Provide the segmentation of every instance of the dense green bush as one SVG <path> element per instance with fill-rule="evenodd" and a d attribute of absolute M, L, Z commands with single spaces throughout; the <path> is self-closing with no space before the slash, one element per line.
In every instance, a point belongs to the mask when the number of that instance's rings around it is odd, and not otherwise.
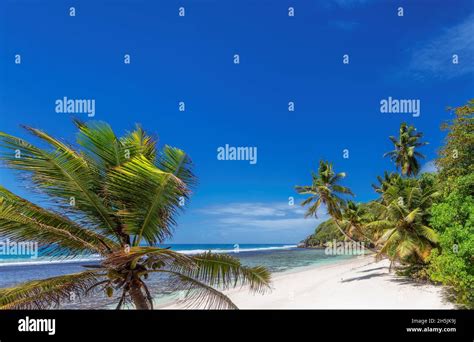
<path fill-rule="evenodd" d="M 472 190 L 474 186 L 474 174 L 449 180 L 445 187 L 445 195 L 443 199 L 432 207 L 431 212 L 432 216 L 430 222 L 432 227 L 439 232 L 439 247 L 431 252 L 429 273 L 432 280 L 443 283 L 451 288 L 457 302 L 470 308 L 474 308 L 474 199 Z"/>
<path fill-rule="evenodd" d="M 325 243 L 335 240 L 338 241 L 343 241 L 344 239 L 342 234 L 334 223 L 332 219 L 328 219 L 330 220 L 325 221 L 318 225 L 316 229 L 315 228 L 315 233 L 311 235 L 305 240 L 302 242 L 308 247 L 323 247 Z"/>

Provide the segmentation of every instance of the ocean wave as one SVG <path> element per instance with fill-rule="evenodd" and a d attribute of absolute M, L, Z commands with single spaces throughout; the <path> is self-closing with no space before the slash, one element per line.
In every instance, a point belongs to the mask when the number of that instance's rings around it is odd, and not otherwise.
<path fill-rule="evenodd" d="M 0 267 L 15 266 L 30 266 L 52 264 L 79 263 L 83 262 L 100 261 L 101 257 L 98 255 L 92 255 L 87 257 L 67 258 L 44 258 L 40 257 L 36 259 L 15 259 L 11 260 L 5 259 L 0 259 Z M 218 253 L 229 253 L 236 254 L 246 252 L 251 252 L 275 250 L 282 250 L 296 248 L 298 245 L 285 245 L 283 246 L 274 246 L 262 247 L 246 248 L 214 249 L 200 249 L 184 250 L 176 249 L 173 251 L 188 255 L 193 255 L 207 252 Z"/>
<path fill-rule="evenodd" d="M 205 249 L 183 250 L 175 250 L 180 253 L 190 255 L 208 252 L 217 253 L 233 253 L 252 252 L 256 251 L 275 250 L 283 250 L 288 249 L 295 248 L 298 246 L 296 245 L 287 245 L 283 246 L 260 247 L 250 248 L 246 248 L 218 249 Z"/>
<path fill-rule="evenodd" d="M 5 259 L 3 260 L 0 259 L 0 267 L 13 266 L 30 266 L 50 264 L 78 263 L 83 262 L 99 261 L 101 260 L 100 256 L 92 255 L 90 257 L 59 259 L 61 258 L 46 258 L 28 259 L 18 260 L 20 259 L 10 260 Z"/>

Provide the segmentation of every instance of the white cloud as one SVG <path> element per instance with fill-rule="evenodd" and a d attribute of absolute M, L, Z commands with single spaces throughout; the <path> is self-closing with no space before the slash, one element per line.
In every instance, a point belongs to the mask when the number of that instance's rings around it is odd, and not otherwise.
<path fill-rule="evenodd" d="M 251 219 L 229 218 L 223 218 L 218 221 L 222 225 L 233 226 L 236 230 L 243 231 L 250 231 L 256 228 L 263 231 L 275 231 L 290 230 L 295 231 L 299 229 L 301 230 L 314 229 L 317 225 L 325 220 L 321 217 L 317 219 L 311 218 L 306 219 L 302 218 L 272 219 Z"/>
<path fill-rule="evenodd" d="M 412 51 L 412 56 L 408 70 L 411 75 L 421 79 L 427 76 L 445 79 L 449 79 L 464 75 L 470 74 L 474 72 L 474 14 L 471 14 L 462 22 L 452 27 L 446 29 L 437 37 L 431 40 Z M 453 64 L 452 59 L 454 54 L 459 55 L 459 64 Z"/>
<path fill-rule="evenodd" d="M 434 160 L 433 160 L 426 162 L 421 168 L 420 173 L 433 173 L 437 172 L 437 168 Z"/>
<path fill-rule="evenodd" d="M 213 215 L 232 215 L 255 216 L 285 216 L 285 212 L 284 208 L 280 205 L 276 205 L 270 206 L 263 203 L 228 203 L 230 204 L 209 207 L 205 209 L 199 210 L 202 212 Z"/>
<path fill-rule="evenodd" d="M 215 224 L 220 227 L 225 227 L 234 231 L 247 232 L 258 230 L 262 232 L 285 231 L 302 231 L 306 232 L 311 231 L 320 223 L 328 219 L 324 206 L 320 210 L 318 219 L 312 218 L 305 219 L 304 216 L 306 209 L 296 204 L 292 206 L 284 203 L 240 202 L 242 203 L 230 203 L 223 205 L 209 207 L 200 210 L 199 212 L 212 216 Z"/>

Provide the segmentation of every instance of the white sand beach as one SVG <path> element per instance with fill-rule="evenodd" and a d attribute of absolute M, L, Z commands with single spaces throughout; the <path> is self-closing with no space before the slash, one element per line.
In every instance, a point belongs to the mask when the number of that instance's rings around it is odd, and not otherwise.
<path fill-rule="evenodd" d="M 403 277 L 396 276 L 393 272 L 389 274 L 389 260 L 384 260 L 376 262 L 372 256 L 364 256 L 329 265 L 308 267 L 287 272 L 274 274 L 272 287 L 272 291 L 263 295 L 249 293 L 246 288 L 233 289 L 226 293 L 240 309 L 455 309 L 454 305 L 444 299 L 442 287 L 426 284 L 420 284 Z M 163 307 L 169 309 L 181 308 L 176 304 Z"/>

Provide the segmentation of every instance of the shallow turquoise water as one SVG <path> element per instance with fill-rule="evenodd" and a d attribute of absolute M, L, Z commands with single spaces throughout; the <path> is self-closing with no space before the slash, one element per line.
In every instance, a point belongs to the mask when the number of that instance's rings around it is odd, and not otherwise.
<path fill-rule="evenodd" d="M 272 272 L 283 272 L 313 265 L 321 265 L 333 263 L 342 260 L 352 258 L 352 256 L 334 256 L 326 255 L 322 249 L 304 249 L 296 248 L 291 245 L 241 245 L 236 248 L 232 245 L 170 245 L 172 249 L 191 255 L 195 251 L 201 252 L 207 250 L 219 253 L 228 253 L 235 257 L 239 258 L 244 265 L 249 266 L 261 265 L 266 267 Z M 79 261 L 69 260 L 65 262 L 53 262 L 40 258 L 35 260 L 27 260 L 23 263 L 16 261 L 13 265 L 0 264 L 0 287 L 9 287 L 29 280 L 46 278 L 64 274 L 80 272 L 84 270 L 83 265 L 96 264 L 98 260 L 90 260 L 83 258 Z M 109 299 L 100 291 L 78 301 L 62 303 L 61 308 L 68 309 L 97 309 L 111 307 L 117 302 L 117 298 Z M 170 288 L 166 278 L 154 274 L 148 279 L 147 283 L 157 302 L 167 302 L 176 294 Z"/>

